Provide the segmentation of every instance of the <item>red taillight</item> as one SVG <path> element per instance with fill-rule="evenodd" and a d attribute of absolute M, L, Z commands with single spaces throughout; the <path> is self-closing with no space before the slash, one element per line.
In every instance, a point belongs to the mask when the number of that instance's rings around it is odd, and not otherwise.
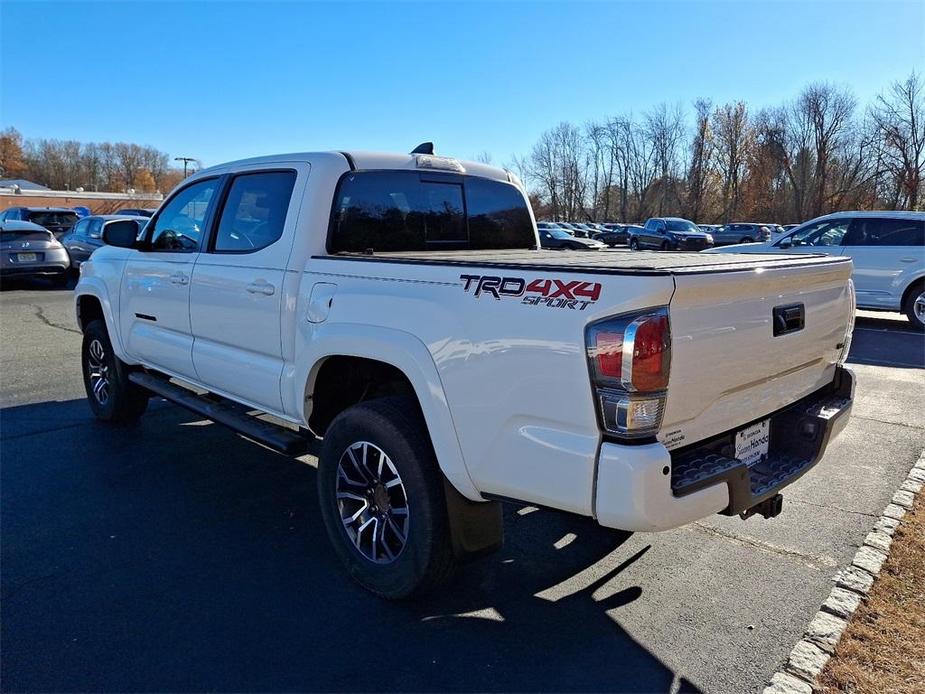
<path fill-rule="evenodd" d="M 667 308 L 660 308 L 606 319 L 588 326 L 586 340 L 593 384 L 597 397 L 597 404 L 603 427 L 609 432 L 630 438 L 650 436 L 658 431 L 663 413 L 669 376 L 670 354 L 670 329 Z"/>
<path fill-rule="evenodd" d="M 623 333 L 600 332 L 596 334 L 595 350 L 599 370 L 602 375 L 609 378 L 620 379 L 622 372 L 623 348 Z"/>
<path fill-rule="evenodd" d="M 638 323 L 633 344 L 632 371 L 632 386 L 636 391 L 649 392 L 666 389 L 668 382 L 668 320 L 666 315 L 646 316 Z"/>

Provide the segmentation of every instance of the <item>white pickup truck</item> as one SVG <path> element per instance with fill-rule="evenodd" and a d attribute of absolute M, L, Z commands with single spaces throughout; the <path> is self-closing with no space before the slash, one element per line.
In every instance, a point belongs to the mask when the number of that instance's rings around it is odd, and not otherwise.
<path fill-rule="evenodd" d="M 816 256 L 553 252 L 539 249 L 535 222 L 521 182 L 504 169 L 437 156 L 423 146 L 409 155 L 329 152 L 255 158 L 206 169 L 187 179 L 164 201 L 139 238 L 135 222 L 108 225 L 105 245 L 83 264 L 75 295 L 77 322 L 83 333 L 82 367 L 90 406 L 99 419 L 122 423 L 141 417 L 151 394 L 166 398 L 288 455 L 317 451 L 320 511 L 335 549 L 352 576 L 376 594 L 398 599 L 433 585 L 459 560 L 499 547 L 502 537 L 500 501 L 509 500 L 591 516 L 604 526 L 632 531 L 666 530 L 713 514 L 774 516 L 782 509 L 780 491 L 813 466 L 849 417 L 855 378 L 842 366 L 849 348 L 854 311 L 850 258 Z"/>

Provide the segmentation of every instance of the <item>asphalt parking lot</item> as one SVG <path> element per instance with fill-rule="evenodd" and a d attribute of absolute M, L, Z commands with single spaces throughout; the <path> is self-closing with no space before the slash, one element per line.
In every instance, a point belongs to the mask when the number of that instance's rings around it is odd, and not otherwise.
<path fill-rule="evenodd" d="M 784 514 L 773 520 L 715 517 L 668 533 L 635 535 L 603 530 L 587 520 L 528 508 L 507 507 L 504 550 L 467 567 L 439 593 L 406 605 L 381 602 L 346 580 L 324 534 L 315 498 L 313 459 L 289 460 L 163 402 L 154 402 L 140 425 L 116 430 L 94 422 L 83 399 L 79 362 L 80 336 L 74 325 L 70 292 L 35 282 L 7 286 L 0 294 L 0 496 L 2 504 L 2 690 L 106 691 L 477 690 L 745 692 L 759 690 L 784 659 L 831 587 L 833 576 L 850 558 L 925 444 L 925 341 L 899 315 L 859 313 L 850 359 L 859 379 L 852 421 L 818 466 L 785 492 Z"/>

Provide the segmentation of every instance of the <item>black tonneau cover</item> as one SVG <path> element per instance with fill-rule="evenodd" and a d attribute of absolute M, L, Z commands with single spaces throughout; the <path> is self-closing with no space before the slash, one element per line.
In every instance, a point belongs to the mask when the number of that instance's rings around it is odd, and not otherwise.
<path fill-rule="evenodd" d="M 564 272 L 592 272 L 604 274 L 633 274 L 654 275 L 749 271 L 764 267 L 821 265 L 851 261 L 848 257 L 830 256 L 819 254 L 732 254 L 626 251 L 488 250 L 471 251 L 457 250 L 364 254 L 343 253 L 315 258 L 410 264 L 490 267 L 520 269 L 527 267 Z"/>

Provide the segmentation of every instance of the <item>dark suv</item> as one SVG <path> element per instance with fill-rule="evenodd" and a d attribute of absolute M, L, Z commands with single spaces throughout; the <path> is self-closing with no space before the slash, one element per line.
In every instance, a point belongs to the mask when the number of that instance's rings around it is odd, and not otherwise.
<path fill-rule="evenodd" d="M 669 217 L 649 218 L 643 228 L 631 230 L 629 245 L 634 250 L 646 248 L 661 250 L 692 250 L 697 251 L 714 246 L 713 236 L 702 231 L 692 222 L 683 218 Z"/>
<path fill-rule="evenodd" d="M 7 221 L 24 221 L 39 225 L 51 231 L 58 239 L 69 232 L 71 228 L 80 218 L 75 210 L 67 208 L 35 207 L 12 207 L 0 213 L 0 222 Z"/>

